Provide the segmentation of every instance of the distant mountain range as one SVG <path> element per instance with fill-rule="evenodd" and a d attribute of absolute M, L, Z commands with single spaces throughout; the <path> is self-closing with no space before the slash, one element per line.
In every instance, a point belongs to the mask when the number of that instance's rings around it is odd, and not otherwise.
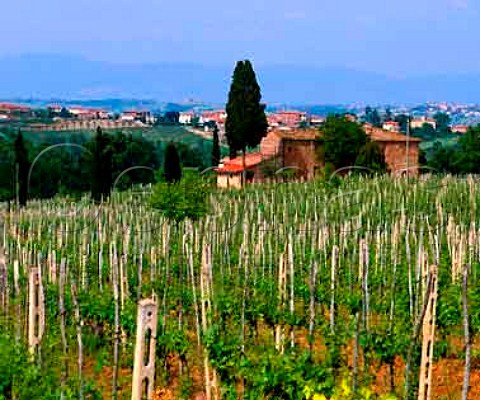
<path fill-rule="evenodd" d="M 188 106 L 186 99 L 195 99 L 204 103 L 225 104 L 234 64 L 225 66 L 211 66 L 182 63 L 131 64 L 114 64 L 87 60 L 77 56 L 47 55 L 40 54 L 0 58 L 0 98 L 5 99 L 96 99 L 114 98 L 121 99 L 150 99 L 156 102 L 174 102 Z M 344 68 L 284 65 L 255 66 L 258 79 L 261 86 L 264 101 L 271 105 L 280 104 L 345 104 L 359 102 L 366 104 L 400 104 L 433 101 L 465 102 L 472 103 L 480 102 L 480 75 L 435 75 L 395 78 L 380 74 Z"/>

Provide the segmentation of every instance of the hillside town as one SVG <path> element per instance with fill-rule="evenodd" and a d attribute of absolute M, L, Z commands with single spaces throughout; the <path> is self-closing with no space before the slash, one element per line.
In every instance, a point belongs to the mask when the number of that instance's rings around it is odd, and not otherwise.
<path fill-rule="evenodd" d="M 2 102 L 0 106 L 0 124 L 21 122 L 26 123 L 28 130 L 64 130 L 93 129 L 98 126 L 107 129 L 113 129 L 133 127 L 147 127 L 159 123 L 177 124 L 210 131 L 217 125 L 221 135 L 224 131 L 226 113 L 224 109 L 197 110 L 193 104 L 190 110 L 182 111 L 166 111 L 162 113 L 152 109 L 125 109 L 121 111 L 114 111 L 104 108 L 98 108 L 57 104 L 49 104 L 41 108 L 25 104 Z M 409 106 L 380 106 L 375 109 L 381 114 L 388 114 L 392 117 L 383 123 L 383 129 L 393 132 L 402 132 L 402 126 L 395 118 L 402 115 L 410 115 L 410 129 L 420 129 L 426 123 L 436 129 L 435 115 L 441 113 L 448 116 L 449 123 L 448 128 L 451 133 L 466 133 L 468 127 L 480 123 L 480 105 L 472 105 L 452 103 L 426 103 L 421 105 Z M 266 113 L 268 122 L 270 128 L 295 128 L 314 127 L 320 125 L 325 119 L 327 112 L 315 112 L 315 107 L 310 107 L 308 111 L 305 107 L 289 108 L 284 107 Z M 337 106 L 339 110 L 360 120 L 364 117 L 369 107 L 354 104 L 346 106 Z"/>

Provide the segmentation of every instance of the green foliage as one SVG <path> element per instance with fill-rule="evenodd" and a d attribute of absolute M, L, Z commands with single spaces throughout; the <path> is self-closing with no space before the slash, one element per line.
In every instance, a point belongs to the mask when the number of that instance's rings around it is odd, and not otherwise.
<path fill-rule="evenodd" d="M 384 154 L 379 147 L 376 142 L 369 141 L 361 148 L 356 160 L 355 165 L 365 167 L 372 171 L 374 173 L 383 173 L 387 171 L 387 167 Z"/>
<path fill-rule="evenodd" d="M 309 352 L 298 350 L 293 350 L 284 354 L 280 354 L 276 352 L 264 352 L 260 358 L 249 358 L 244 365 L 243 371 L 248 389 L 249 399 L 253 400 L 259 398 L 266 399 L 270 398 L 299 400 L 304 399 L 304 391 L 306 386 L 310 387 L 317 393 L 328 395 L 333 394 L 334 380 L 333 371 L 321 363 L 312 363 Z"/>
<path fill-rule="evenodd" d="M 220 161 L 221 155 L 218 131 L 218 127 L 215 125 L 213 132 L 213 136 L 212 157 L 212 166 L 216 166 L 219 165 Z"/>
<path fill-rule="evenodd" d="M 454 162 L 455 153 L 453 149 L 445 147 L 438 141 L 434 143 L 434 144 L 427 162 L 428 166 L 433 169 L 434 172 L 445 173 L 450 173 L 456 171 L 456 166 Z"/>
<path fill-rule="evenodd" d="M 434 145 L 429 158 L 428 165 L 438 171 L 459 174 L 476 174 L 480 172 L 480 165 L 478 161 L 480 158 L 480 127 L 470 127 L 466 134 L 459 139 L 456 147 L 446 147 L 437 142 Z"/>
<path fill-rule="evenodd" d="M 112 187 L 112 151 L 110 138 L 106 135 L 104 135 L 102 129 L 98 127 L 94 141 L 91 180 L 92 184 L 91 189 L 91 197 L 95 202 L 99 202 L 103 199 L 106 199 L 110 194 Z"/>
<path fill-rule="evenodd" d="M 157 170 L 160 165 L 154 144 L 140 135 L 127 134 L 120 132 L 110 136 L 110 149 L 112 156 L 112 176 L 117 178 L 125 171 L 130 170 L 122 175 L 120 179 L 116 181 L 115 189 L 123 191 L 134 184 L 146 184 L 154 182 L 154 174 L 152 170 Z"/>
<path fill-rule="evenodd" d="M 341 116 L 332 116 L 328 116 L 321 128 L 321 137 L 318 139 L 321 145 L 319 157 L 323 158 L 326 163 L 331 163 L 337 169 L 354 165 L 361 150 L 368 142 L 368 138 L 365 132 L 360 125 Z"/>
<path fill-rule="evenodd" d="M 369 106 L 367 106 L 365 110 L 365 122 L 366 122 L 376 127 L 381 127 L 382 125 L 382 120 L 380 115 L 377 109 L 373 109 Z"/>
<path fill-rule="evenodd" d="M 451 121 L 451 119 L 449 115 L 445 113 L 439 112 L 437 112 L 433 117 L 436 122 L 436 130 L 440 133 L 448 133 L 449 131 L 449 125 Z"/>
<path fill-rule="evenodd" d="M 163 172 L 164 174 L 164 178 L 167 183 L 174 183 L 180 181 L 182 174 L 180 160 L 175 144 L 169 143 L 165 150 L 164 167 Z"/>
<path fill-rule="evenodd" d="M 395 116 L 394 121 L 399 123 L 400 127 L 400 132 L 406 133 L 409 123 L 409 118 L 407 115 L 403 114 L 398 114 L 400 115 Z"/>
<path fill-rule="evenodd" d="M 417 137 L 423 140 L 427 141 L 435 139 L 438 135 L 437 131 L 432 125 L 428 123 L 424 123 L 421 128 L 416 128 L 412 130 L 411 135 L 412 136 Z"/>
<path fill-rule="evenodd" d="M 159 182 L 155 185 L 151 201 L 152 207 L 160 211 L 167 219 L 178 223 L 186 219 L 197 220 L 203 217 L 208 212 L 208 198 L 210 191 L 209 183 L 196 174 L 186 174 L 181 181 L 173 183 L 163 182 Z"/>
<path fill-rule="evenodd" d="M 0 134 L 0 201 L 12 201 L 15 197 L 15 155 L 12 146 L 11 139 L 8 137 Z"/>
<path fill-rule="evenodd" d="M 480 160 L 480 126 L 469 128 L 466 134 L 460 138 L 458 143 L 459 147 L 459 151 L 456 155 L 455 163 L 459 171 L 463 173 L 480 173 L 480 163 L 477 161 Z"/>
<path fill-rule="evenodd" d="M 26 349 L 22 346 L 16 344 L 13 337 L 1 332 L 0 335 L 0 400 L 9 400 L 13 398 L 22 399 L 55 400 L 59 399 L 61 390 L 59 378 L 56 372 L 56 368 L 50 364 L 38 365 L 40 364 L 30 362 Z M 64 394 L 66 400 L 73 400 L 78 399 L 78 383 L 75 379 L 71 379 L 67 382 Z M 84 387 L 85 399 L 98 400 L 101 398 L 99 393 L 91 383 L 89 381 Z"/>
<path fill-rule="evenodd" d="M 257 146 L 265 135 L 267 131 L 268 125 L 265 113 L 265 105 L 260 103 L 261 97 L 260 89 L 251 62 L 248 60 L 237 62 L 228 96 L 228 101 L 226 107 L 227 117 L 225 125 L 226 135 L 227 140 L 230 150 L 230 157 L 234 158 L 239 151 L 245 152 L 247 148 L 253 148 Z"/>
<path fill-rule="evenodd" d="M 30 167 L 29 158 L 25 143 L 21 132 L 19 132 L 15 140 L 14 148 L 15 150 L 15 161 L 17 168 L 17 174 L 18 196 L 18 200 L 20 207 L 24 207 L 27 203 L 28 189 L 28 176 Z"/>

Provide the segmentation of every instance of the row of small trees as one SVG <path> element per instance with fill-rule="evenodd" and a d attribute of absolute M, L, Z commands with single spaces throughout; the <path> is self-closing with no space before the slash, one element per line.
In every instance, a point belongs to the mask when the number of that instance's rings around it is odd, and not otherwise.
<path fill-rule="evenodd" d="M 106 134 L 98 127 L 95 137 L 83 146 L 75 143 L 71 146 L 77 146 L 76 168 L 70 169 L 71 160 L 57 154 L 43 157 L 42 162 L 37 164 L 39 153 L 33 162 L 29 155 L 30 145 L 21 132 L 16 135 L 13 146 L 14 156 L 12 160 L 6 162 L 14 165 L 14 175 L 15 197 L 20 207 L 26 206 L 29 196 L 37 196 L 36 185 L 53 187 L 44 190 L 55 190 L 55 185 L 51 185 L 51 176 L 55 175 L 54 164 L 61 164 L 61 170 L 60 179 L 65 179 L 70 175 L 74 175 L 69 178 L 78 181 L 75 186 L 79 187 L 81 191 L 90 191 L 91 199 L 98 202 L 109 197 L 114 184 L 114 176 L 118 176 L 122 172 L 139 165 L 146 167 L 142 170 L 131 170 L 129 176 L 121 179 L 129 183 L 146 183 L 153 182 L 157 176 L 153 172 L 160 167 L 155 147 L 149 142 L 142 138 L 131 137 L 120 134 L 114 136 Z M 174 144 L 170 143 L 166 148 L 163 156 L 164 164 L 164 180 L 171 182 L 180 180 L 181 172 L 179 151 Z M 49 146 L 42 150 L 48 155 Z M 125 186 L 121 181 L 117 186 L 121 188 Z M 5 199 L 11 199 L 7 192 Z M 40 170 L 42 177 L 37 176 Z M 42 182 L 36 182 L 40 177 Z M 53 150 L 54 146 L 49 148 Z"/>

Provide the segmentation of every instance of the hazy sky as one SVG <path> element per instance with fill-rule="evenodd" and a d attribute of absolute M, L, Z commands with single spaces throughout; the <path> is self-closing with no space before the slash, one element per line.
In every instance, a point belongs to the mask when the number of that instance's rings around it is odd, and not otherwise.
<path fill-rule="evenodd" d="M 82 55 L 90 59 L 123 62 L 187 61 L 214 64 L 233 64 L 238 59 L 249 57 L 257 64 L 290 64 L 350 67 L 396 75 L 439 72 L 471 72 L 480 70 L 480 0 L 470 0 L 245 0 L 237 1 L 221 0 L 169 1 L 153 0 L 15 0 L 2 3 L 2 21 L 0 25 L 0 56 L 33 53 L 56 53 Z"/>

